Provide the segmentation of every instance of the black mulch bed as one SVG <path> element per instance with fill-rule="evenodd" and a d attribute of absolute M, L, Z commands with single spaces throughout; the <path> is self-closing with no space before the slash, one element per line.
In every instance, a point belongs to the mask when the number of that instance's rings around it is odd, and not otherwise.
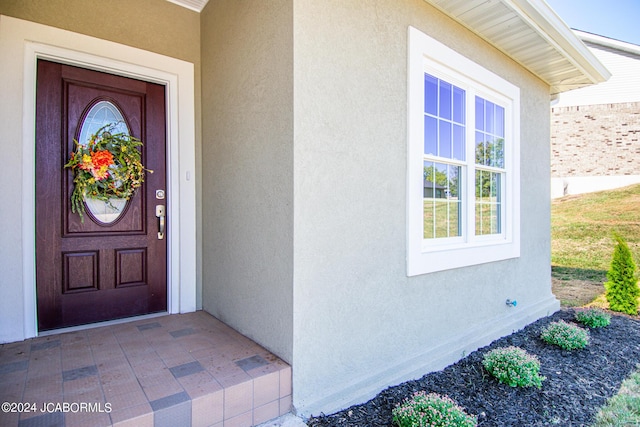
<path fill-rule="evenodd" d="M 545 343 L 539 337 L 542 329 L 551 322 L 559 320 L 574 321 L 574 310 L 564 309 L 551 316 L 542 319 L 513 334 L 495 341 L 441 371 L 428 374 L 420 379 L 410 381 L 384 390 L 369 402 L 351 407 L 335 414 L 313 417 L 307 423 L 310 427 L 331 426 L 356 426 L 361 427 L 392 426 L 392 408 L 416 391 L 423 390 L 449 396 L 469 413 L 478 416 L 478 425 L 483 427 L 496 426 L 542 426 L 553 425 L 565 427 L 591 426 L 598 411 L 610 397 L 616 394 L 621 384 L 635 369 L 640 360 L 640 321 L 626 316 L 612 316 L 611 324 L 604 328 L 590 330 L 591 342 L 585 349 L 570 352 Z M 541 374 L 546 377 L 541 388 L 513 388 L 499 383 L 485 371 L 482 365 L 483 355 L 493 349 L 512 345 L 517 346 L 539 357 L 541 365 Z"/>

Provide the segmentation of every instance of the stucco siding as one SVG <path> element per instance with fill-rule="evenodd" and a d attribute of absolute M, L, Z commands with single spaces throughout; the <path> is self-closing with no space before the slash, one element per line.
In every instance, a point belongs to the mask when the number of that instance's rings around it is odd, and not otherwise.
<path fill-rule="evenodd" d="M 301 1 L 294 2 L 295 113 L 294 230 L 294 405 L 303 414 L 331 411 L 366 399 L 389 384 L 422 375 L 457 360 L 466 352 L 557 308 L 557 303 L 551 294 L 549 270 L 549 155 L 548 86 L 443 14 L 420 0 L 364 2 Z M 520 259 L 407 278 L 406 265 L 407 75 L 407 28 L 410 24 L 520 87 L 522 127 L 521 199 L 522 245 Z M 518 308 L 507 308 L 505 299 L 518 299 Z"/>
<path fill-rule="evenodd" d="M 199 36 L 200 21 L 197 13 L 163 0 L 110 1 L 92 0 L 3 0 L 0 4 L 0 13 L 18 18 L 132 46 L 199 64 L 200 47 Z"/>
<path fill-rule="evenodd" d="M 239 2 L 235 0 L 210 1 L 202 13 L 203 112 L 203 210 L 206 214 L 203 219 L 203 308 L 288 361 L 292 359 L 293 189 L 293 101 L 292 2 L 288 0 L 264 2 Z"/>

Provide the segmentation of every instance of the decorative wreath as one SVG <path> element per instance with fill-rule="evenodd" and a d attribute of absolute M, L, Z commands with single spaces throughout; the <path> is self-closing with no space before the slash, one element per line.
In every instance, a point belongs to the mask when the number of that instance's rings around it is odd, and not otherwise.
<path fill-rule="evenodd" d="M 145 171 L 152 172 L 143 166 L 139 149 L 143 144 L 140 140 L 125 133 L 112 133 L 118 124 L 110 123 L 100 128 L 95 134 L 91 135 L 87 144 L 82 144 L 74 139 L 75 149 L 71 154 L 70 159 L 63 167 L 71 169 L 74 173 L 74 188 L 71 198 L 73 212 L 77 212 L 83 220 L 85 209 L 84 201 L 86 197 L 103 201 L 110 204 L 110 199 L 116 198 L 128 200 L 135 194 L 136 189 L 140 187 L 144 181 Z"/>

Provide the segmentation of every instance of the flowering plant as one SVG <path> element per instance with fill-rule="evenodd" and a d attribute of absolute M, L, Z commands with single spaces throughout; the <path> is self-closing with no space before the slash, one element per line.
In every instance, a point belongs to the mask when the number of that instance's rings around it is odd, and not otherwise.
<path fill-rule="evenodd" d="M 595 308 L 589 308 L 584 310 L 580 310 L 575 313 L 575 319 L 578 321 L 591 328 L 596 328 L 605 327 L 609 325 L 611 321 L 611 315 L 599 309 Z"/>
<path fill-rule="evenodd" d="M 63 167 L 71 169 L 74 173 L 74 188 L 71 198 L 73 212 L 78 212 L 82 219 L 85 210 L 84 201 L 85 197 L 101 200 L 110 204 L 110 199 L 116 198 L 128 200 L 134 195 L 136 189 L 140 187 L 144 181 L 145 171 L 153 173 L 142 165 L 139 149 L 143 144 L 140 140 L 123 132 L 113 133 L 117 124 L 111 123 L 102 127 L 91 136 L 86 144 L 81 143 L 74 139 L 75 149 L 71 154 L 70 159 Z"/>
<path fill-rule="evenodd" d="M 589 332 L 586 330 L 574 324 L 568 323 L 562 320 L 559 320 L 548 325 L 541 333 L 541 339 L 550 344 L 556 345 L 566 350 L 573 350 L 585 348 L 589 343 Z"/>
<path fill-rule="evenodd" d="M 540 363 L 537 357 L 528 353 L 523 349 L 513 346 L 495 349 L 484 355 L 482 363 L 486 370 L 499 380 L 499 382 L 506 384 L 512 387 L 524 387 L 535 386 L 540 389 L 546 377 L 540 375 Z"/>
<path fill-rule="evenodd" d="M 392 413 L 394 423 L 400 427 L 420 427 L 424 426 L 443 427 L 477 427 L 477 417 L 469 415 L 449 397 L 423 391 L 417 391 L 412 397 L 407 399 L 400 405 L 393 409 Z"/>

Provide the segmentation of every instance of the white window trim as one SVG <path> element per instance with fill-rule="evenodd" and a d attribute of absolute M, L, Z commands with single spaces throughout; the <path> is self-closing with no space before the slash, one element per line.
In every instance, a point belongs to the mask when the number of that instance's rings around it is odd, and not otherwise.
<path fill-rule="evenodd" d="M 412 276 L 520 257 L 520 92 L 519 88 L 413 27 L 408 28 L 408 154 L 407 185 L 407 275 Z M 476 94 L 488 100 L 505 106 L 505 138 L 509 143 L 509 147 L 505 147 L 505 161 L 507 178 L 504 203 L 505 227 L 501 235 L 475 236 L 470 227 L 463 227 L 463 239 L 447 245 L 445 238 L 441 244 L 424 241 L 423 236 L 423 187 L 424 117 L 424 72 L 431 73 L 467 90 L 467 105 L 472 104 Z M 475 123 L 467 123 L 467 156 L 471 153 L 469 141 L 475 141 L 468 136 L 475 132 Z M 474 173 L 466 172 L 466 191 L 474 191 Z M 467 215 L 474 216 L 474 203 L 466 203 Z M 476 197 L 467 195 L 467 200 L 471 201 Z"/>

